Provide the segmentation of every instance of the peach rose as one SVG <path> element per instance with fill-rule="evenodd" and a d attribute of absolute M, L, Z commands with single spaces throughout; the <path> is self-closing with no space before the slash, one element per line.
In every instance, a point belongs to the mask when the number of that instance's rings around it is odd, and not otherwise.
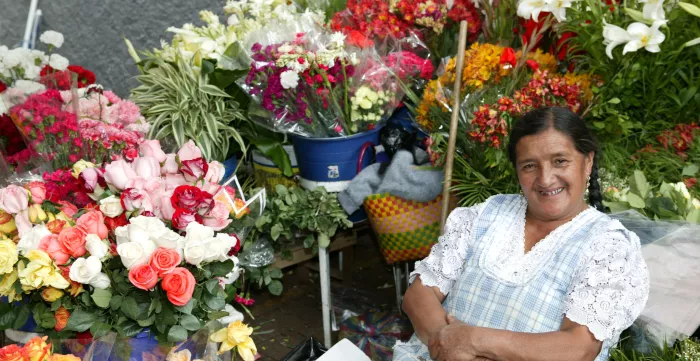
<path fill-rule="evenodd" d="M 26 361 L 24 348 L 19 346 L 15 344 L 13 344 L 0 348 L 0 360 L 7 361 Z"/>
<path fill-rule="evenodd" d="M 64 214 L 68 217 L 72 218 L 78 211 L 78 208 L 74 205 L 66 201 L 57 201 L 59 202 L 57 203 L 61 205 L 61 207 L 59 207 Z"/>
<path fill-rule="evenodd" d="M 49 231 L 54 234 L 57 235 L 66 227 L 67 223 L 66 221 L 62 220 L 54 220 L 47 223 L 46 226 Z"/>
<path fill-rule="evenodd" d="M 32 202 L 36 204 L 42 204 L 46 198 L 46 193 L 47 191 L 44 182 L 34 181 L 29 183 L 24 186 L 31 194 Z"/>
<path fill-rule="evenodd" d="M 161 286 L 166 293 L 169 301 L 176 306 L 185 306 L 191 299 L 195 288 L 196 280 L 189 270 L 183 267 L 179 267 L 174 269 L 171 273 L 165 275 L 161 283 Z"/>
<path fill-rule="evenodd" d="M 153 288 L 157 285 L 159 279 L 156 270 L 148 264 L 144 264 L 133 267 L 129 272 L 128 277 L 131 283 L 136 287 L 143 290 L 149 290 Z"/>
<path fill-rule="evenodd" d="M 54 261 L 58 265 L 63 265 L 67 263 L 70 259 L 70 254 L 66 249 L 63 244 L 59 239 L 59 236 L 55 234 L 51 234 L 42 238 L 39 245 L 39 249 L 45 251 Z"/>
<path fill-rule="evenodd" d="M 178 252 L 174 250 L 170 249 L 162 248 L 157 248 L 151 256 L 150 262 L 150 266 L 154 269 L 159 277 L 163 277 L 167 274 L 172 272 L 181 262 L 181 258 Z"/>
<path fill-rule="evenodd" d="M 86 242 L 86 234 L 80 229 L 70 227 L 72 228 L 66 228 L 61 231 L 58 236 L 58 239 L 62 244 L 67 253 L 74 257 L 80 257 L 84 255 L 87 251 L 85 246 Z"/>
<path fill-rule="evenodd" d="M 56 320 L 55 329 L 57 331 L 62 331 L 66 326 L 70 317 L 70 313 L 67 309 L 62 306 L 55 312 L 54 316 Z"/>
<path fill-rule="evenodd" d="M 24 348 L 26 355 L 28 361 L 45 361 L 49 354 L 52 346 L 46 343 L 47 337 L 45 336 L 43 337 L 36 337 L 32 339 L 27 343 L 26 343 Z"/>
<path fill-rule="evenodd" d="M 76 223 L 76 227 L 82 231 L 86 234 L 93 234 L 97 235 L 101 239 L 106 239 L 108 235 L 108 230 L 105 224 L 103 214 L 97 210 L 93 210 L 86 213 L 79 218 Z"/>

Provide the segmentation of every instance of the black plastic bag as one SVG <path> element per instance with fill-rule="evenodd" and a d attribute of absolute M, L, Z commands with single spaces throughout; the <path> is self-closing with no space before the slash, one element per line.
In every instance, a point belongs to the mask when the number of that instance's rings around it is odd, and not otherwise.
<path fill-rule="evenodd" d="M 321 357 L 327 350 L 322 344 L 317 341 L 313 337 L 298 345 L 288 354 L 281 361 L 314 361 Z"/>

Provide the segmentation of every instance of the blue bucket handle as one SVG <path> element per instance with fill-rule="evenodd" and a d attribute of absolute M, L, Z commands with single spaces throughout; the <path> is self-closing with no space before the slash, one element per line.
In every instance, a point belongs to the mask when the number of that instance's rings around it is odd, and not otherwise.
<path fill-rule="evenodd" d="M 373 155 L 376 157 L 376 149 L 374 143 L 370 142 L 367 142 L 362 145 L 357 165 L 357 172 L 355 173 L 359 174 L 362 170 L 363 169 L 362 164 L 365 154 L 368 148 L 372 148 Z"/>

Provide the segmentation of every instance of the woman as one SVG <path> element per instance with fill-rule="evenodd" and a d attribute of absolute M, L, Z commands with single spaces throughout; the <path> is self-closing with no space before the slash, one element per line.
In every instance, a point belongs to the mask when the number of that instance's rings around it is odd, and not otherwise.
<path fill-rule="evenodd" d="M 601 212 L 602 202 L 596 161 L 597 143 L 581 118 L 565 108 L 541 108 L 526 114 L 514 124 L 507 149 L 515 167 L 521 188 L 521 195 L 499 195 L 473 207 L 455 209 L 448 218 L 445 233 L 426 259 L 417 263 L 410 288 L 406 292 L 403 308 L 413 323 L 416 333 L 408 343 L 400 343 L 395 347 L 394 360 L 402 361 L 415 360 L 582 361 L 607 360 L 610 347 L 618 341 L 620 333 L 632 324 L 645 306 L 649 290 L 648 274 L 637 236 Z M 587 189 L 590 206 L 585 203 Z"/>

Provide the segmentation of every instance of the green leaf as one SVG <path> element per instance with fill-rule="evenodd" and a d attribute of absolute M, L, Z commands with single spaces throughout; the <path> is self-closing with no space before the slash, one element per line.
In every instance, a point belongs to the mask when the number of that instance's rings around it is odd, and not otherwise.
<path fill-rule="evenodd" d="M 313 245 L 315 241 L 314 235 L 312 234 L 310 234 L 306 236 L 304 240 L 303 245 L 306 248 L 311 248 Z"/>
<path fill-rule="evenodd" d="M 213 85 L 208 84 L 200 86 L 200 91 L 201 91 L 209 95 L 227 98 L 231 98 L 230 97 L 227 93 L 215 86 Z"/>
<path fill-rule="evenodd" d="M 608 99 L 608 103 L 613 104 L 618 104 L 622 101 L 618 98 L 616 97 L 614 98 L 613 98 L 609 100 Z"/>
<path fill-rule="evenodd" d="M 185 314 L 191 314 L 195 304 L 196 300 L 193 298 L 184 306 L 179 307 L 175 307 L 175 309 Z"/>
<path fill-rule="evenodd" d="M 207 306 L 213 310 L 220 310 L 224 308 L 225 306 L 225 297 L 221 295 L 204 295 L 204 301 Z"/>
<path fill-rule="evenodd" d="M 258 139 L 252 138 L 248 140 L 252 144 L 278 167 L 286 177 L 293 177 L 293 172 L 291 162 L 288 155 L 283 146 L 279 141 L 272 139 Z"/>
<path fill-rule="evenodd" d="M 631 192 L 627 194 L 627 199 L 629 203 L 632 207 L 640 209 L 644 209 L 646 207 L 646 203 L 645 202 L 642 198 L 635 194 Z"/>
<path fill-rule="evenodd" d="M 30 309 L 28 305 L 23 305 L 16 309 L 15 308 L 16 318 L 13 325 L 13 329 L 18 329 L 25 325 L 29 318 L 30 314 Z"/>
<path fill-rule="evenodd" d="M 140 326 L 135 322 L 129 320 L 125 320 L 119 324 L 116 329 L 121 336 L 126 337 L 133 337 L 143 331 L 143 327 Z"/>
<path fill-rule="evenodd" d="M 277 268 L 271 268 L 270 271 L 270 276 L 275 279 L 278 279 L 283 277 L 283 274 L 281 270 Z"/>
<path fill-rule="evenodd" d="M 330 239 L 327 234 L 326 234 L 322 232 L 318 234 L 318 244 L 320 248 L 327 248 L 330 244 Z"/>
<path fill-rule="evenodd" d="M 186 340 L 188 335 L 187 331 L 184 327 L 177 325 L 172 327 L 171 327 L 168 333 L 168 341 L 171 342 L 181 342 Z"/>
<path fill-rule="evenodd" d="M 217 295 L 218 294 L 221 287 L 217 278 L 209 280 L 205 284 L 205 288 L 209 294 L 213 295 Z"/>
<path fill-rule="evenodd" d="M 630 178 L 630 190 L 634 193 L 639 196 L 643 199 L 647 197 L 651 189 L 650 185 L 649 185 L 643 172 L 639 170 L 635 170 L 633 175 Z"/>
<path fill-rule="evenodd" d="M 120 309 L 125 316 L 133 320 L 138 320 L 139 306 L 135 299 L 132 297 L 125 297 L 121 304 Z"/>
<path fill-rule="evenodd" d="M 250 68 L 251 60 L 246 51 L 243 47 L 239 42 L 235 42 L 228 46 L 224 53 L 221 57 L 218 62 L 219 66 L 226 70 L 247 70 Z"/>
<path fill-rule="evenodd" d="M 692 223 L 699 224 L 700 224 L 700 210 L 696 209 L 692 209 L 688 214 L 686 218 L 687 221 Z"/>
<path fill-rule="evenodd" d="M 0 330 L 5 330 L 13 327 L 14 323 L 16 319 L 16 314 L 12 305 L 8 303 L 0 303 Z"/>
<path fill-rule="evenodd" d="M 650 25 L 653 23 L 653 20 L 648 19 L 644 17 L 643 13 L 637 10 L 629 8 L 625 8 L 624 11 L 633 19 L 638 22 L 644 23 Z"/>
<path fill-rule="evenodd" d="M 684 2 L 679 2 L 678 5 L 682 8 L 688 13 L 697 17 L 700 17 L 700 7 L 696 6 L 696 5 Z"/>
<path fill-rule="evenodd" d="M 280 236 L 283 230 L 284 230 L 282 224 L 278 223 L 278 224 L 273 225 L 271 229 L 270 230 L 270 235 L 272 239 L 272 240 L 276 241 Z"/>
<path fill-rule="evenodd" d="M 62 305 L 62 301 L 63 300 L 59 299 L 55 301 L 51 304 L 50 310 L 54 312 L 58 310 L 61 306 Z"/>
<path fill-rule="evenodd" d="M 230 273 L 234 269 L 235 265 L 232 260 L 228 260 L 224 262 L 216 262 L 211 264 L 206 267 L 211 272 L 213 277 L 224 277 Z"/>
<path fill-rule="evenodd" d="M 70 316 L 65 329 L 69 331 L 83 332 L 89 329 L 94 323 L 97 319 L 97 316 L 93 313 L 86 311 L 82 309 L 76 309 Z"/>
<path fill-rule="evenodd" d="M 148 327 L 154 324 L 156 317 L 156 315 L 151 315 L 151 316 L 144 320 L 139 320 L 137 321 L 138 325 L 145 328 L 146 327 Z"/>
<path fill-rule="evenodd" d="M 180 320 L 180 325 L 186 329 L 190 331 L 198 331 L 201 327 L 201 323 L 197 318 L 197 317 L 190 315 L 184 315 Z"/>
<path fill-rule="evenodd" d="M 116 311 L 120 309 L 122 303 L 123 297 L 124 296 L 118 295 L 114 295 L 110 301 L 110 307 L 112 311 Z"/>
<path fill-rule="evenodd" d="M 689 164 L 683 168 L 682 175 L 692 177 L 700 171 L 700 166 L 696 164 Z"/>
<path fill-rule="evenodd" d="M 283 284 L 278 280 L 274 280 L 268 285 L 268 289 L 270 293 L 276 296 L 278 296 L 282 294 L 283 290 Z"/>
<path fill-rule="evenodd" d="M 107 334 L 111 329 L 109 325 L 99 321 L 95 321 L 91 327 L 90 326 L 90 331 L 94 339 L 97 339 Z"/>
<path fill-rule="evenodd" d="M 99 307 L 104 309 L 109 308 L 112 297 L 112 293 L 108 290 L 98 289 L 96 288 L 91 296 L 95 304 Z"/>

